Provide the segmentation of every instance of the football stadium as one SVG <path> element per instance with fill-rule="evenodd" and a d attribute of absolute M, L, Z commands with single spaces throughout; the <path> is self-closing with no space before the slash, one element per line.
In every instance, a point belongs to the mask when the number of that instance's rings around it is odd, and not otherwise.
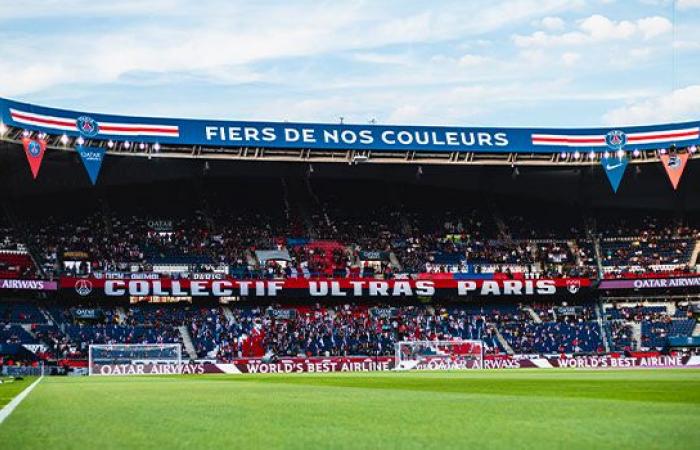
<path fill-rule="evenodd" d="M 230 116 L 180 113 L 201 91 L 186 95 L 187 78 L 174 68 L 163 83 L 182 91 L 183 101 L 162 100 L 175 113 L 157 114 L 150 97 L 127 96 L 75 80 L 28 89 L 32 77 L 0 77 L 0 447 L 5 449 L 320 448 L 699 448 L 700 424 L 700 108 L 665 116 L 663 100 L 651 108 L 655 121 L 632 118 L 643 106 L 632 107 L 615 121 L 578 127 L 577 99 L 549 114 L 526 100 L 514 102 L 523 126 L 473 126 L 446 113 L 437 120 L 365 120 L 291 112 L 282 116 L 260 104 L 261 115 Z M 563 45 L 616 46 L 619 38 L 642 47 L 657 39 L 673 52 L 674 84 L 685 83 L 676 66 L 699 49 L 685 41 L 681 16 L 698 25 L 696 1 L 660 2 L 658 15 L 628 21 L 584 14 L 582 8 L 616 8 L 605 2 L 542 2 L 541 6 L 515 0 L 499 5 L 522 12 L 513 23 L 545 30 L 507 38 L 516 47 L 542 45 L 551 57 Z M 47 1 L 29 13 L 8 12 L 12 20 L 46 22 L 67 14 Z M 90 19 L 123 14 L 129 27 L 144 6 L 127 2 L 115 9 L 88 6 Z M 306 57 L 293 32 L 283 58 L 290 79 Z M 123 56 L 127 85 L 161 89 Z M 495 35 L 480 30 L 465 44 L 440 36 L 447 46 L 472 49 Z M 390 7 L 375 11 L 363 2 L 349 2 L 361 18 L 388 15 Z M 413 25 L 395 26 L 386 44 L 394 52 Z M 689 87 L 674 102 L 700 105 L 700 91 Z M 378 54 L 363 53 L 350 65 L 377 64 Z M 273 2 L 259 9 L 284 26 Z M 440 14 L 425 5 L 427 16 L 445 26 Z M 230 101 L 221 78 L 215 78 L 224 102 Z M 393 92 L 381 101 L 402 103 L 402 96 Z M 592 27 L 607 19 L 610 35 Z M 461 59 L 473 71 L 480 58 Z M 0 60 L 14 42 L 0 43 Z M 218 108 L 213 96 L 198 106 Z M 630 80 L 637 71 L 617 66 Z M 579 58 L 563 53 L 565 67 Z M 436 42 L 426 37 L 411 49 Z M 197 36 L 181 38 L 197 48 Z M 260 89 L 245 82 L 243 92 Z"/>

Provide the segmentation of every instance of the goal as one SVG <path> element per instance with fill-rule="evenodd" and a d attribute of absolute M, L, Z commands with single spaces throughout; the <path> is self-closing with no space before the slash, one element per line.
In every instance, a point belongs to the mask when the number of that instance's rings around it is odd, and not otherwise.
<path fill-rule="evenodd" d="M 164 343 L 162 344 L 121 344 L 89 345 L 89 375 L 122 375 L 135 374 L 162 373 L 162 370 L 158 370 L 161 366 L 177 368 L 182 364 L 181 343 Z"/>
<path fill-rule="evenodd" d="M 483 342 L 478 340 L 424 340 L 422 341 L 402 341 L 395 344 L 395 370 L 439 370 L 483 368 Z"/>

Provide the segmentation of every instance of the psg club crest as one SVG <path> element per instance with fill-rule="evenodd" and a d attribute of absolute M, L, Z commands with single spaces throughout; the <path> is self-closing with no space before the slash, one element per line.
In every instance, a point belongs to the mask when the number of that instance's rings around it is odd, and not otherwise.
<path fill-rule="evenodd" d="M 670 155 L 668 161 L 668 168 L 673 170 L 677 170 L 681 168 L 682 164 L 683 164 L 681 158 L 677 155 Z"/>
<path fill-rule="evenodd" d="M 88 116 L 80 116 L 76 121 L 76 125 L 79 131 L 83 136 L 88 137 L 92 137 L 96 136 L 99 132 L 99 125 L 95 120 Z"/>
<path fill-rule="evenodd" d="M 92 283 L 88 280 L 78 280 L 75 285 L 75 289 L 76 291 L 79 295 L 84 297 L 89 295 L 92 291 Z"/>
<path fill-rule="evenodd" d="M 40 156 L 41 154 L 41 147 L 40 143 L 34 140 L 31 140 L 27 145 L 28 152 L 30 156 L 36 158 Z"/>
<path fill-rule="evenodd" d="M 607 146 L 613 149 L 618 150 L 623 148 L 627 143 L 627 136 L 623 131 L 619 130 L 613 130 L 608 132 L 605 137 Z"/>
<path fill-rule="evenodd" d="M 580 289 L 580 280 L 576 279 L 568 279 L 570 280 L 566 280 L 567 290 L 572 294 L 577 294 Z"/>

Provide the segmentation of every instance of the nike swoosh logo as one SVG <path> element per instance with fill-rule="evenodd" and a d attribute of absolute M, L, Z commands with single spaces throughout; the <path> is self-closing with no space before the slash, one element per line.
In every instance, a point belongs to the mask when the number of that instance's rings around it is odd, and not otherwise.
<path fill-rule="evenodd" d="M 621 162 L 620 164 L 612 165 L 608 164 L 607 166 L 606 164 L 606 170 L 613 170 L 617 168 L 622 166 Z"/>

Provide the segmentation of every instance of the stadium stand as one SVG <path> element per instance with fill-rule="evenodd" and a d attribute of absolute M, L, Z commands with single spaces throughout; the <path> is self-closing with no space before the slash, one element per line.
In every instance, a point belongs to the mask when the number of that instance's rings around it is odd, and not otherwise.
<path fill-rule="evenodd" d="M 391 279 L 462 276 L 510 279 L 585 277 L 593 280 L 688 274 L 696 270 L 690 263 L 699 238 L 695 218 L 648 217 L 631 212 L 625 220 L 607 210 L 582 212 L 566 207 L 550 221 L 537 220 L 545 212 L 521 208 L 498 198 L 455 203 L 450 189 L 398 185 L 377 181 L 363 183 L 284 178 L 229 180 L 217 178 L 181 183 L 149 183 L 149 196 L 141 197 L 143 186 L 123 186 L 74 195 L 75 208 L 69 211 L 54 194 L 33 198 L 35 208 L 24 208 L 20 200 L 4 202 L 7 213 L 0 225 L 0 279 L 24 279 L 99 276 L 112 272 L 180 278 L 196 273 L 257 280 L 366 278 Z M 207 303 L 149 304 L 146 297 L 130 303 L 73 302 L 23 297 L 10 303 L 0 303 L 0 342 L 34 344 L 41 359 L 84 361 L 90 344 L 143 343 L 184 343 L 189 357 L 225 362 L 240 358 L 277 358 L 299 356 L 390 356 L 397 341 L 415 339 L 483 339 L 487 354 L 538 354 L 627 352 L 668 347 L 669 338 L 693 336 L 696 323 L 693 307 L 626 303 L 601 305 L 594 296 L 580 299 L 574 304 L 530 299 L 522 305 L 509 300 L 498 304 L 457 302 L 453 299 L 432 303 L 337 302 L 302 298 L 284 305 L 245 303 L 232 305 Z M 76 309 L 89 309 L 95 316 L 76 314 Z"/>
<path fill-rule="evenodd" d="M 194 344 L 194 357 L 225 362 L 248 357 L 374 356 L 393 355 L 395 343 L 404 340 L 478 339 L 484 341 L 487 354 L 514 354 L 606 353 L 606 338 L 611 351 L 627 351 L 665 347 L 667 337 L 692 335 L 696 322 L 694 318 L 671 318 L 663 307 L 651 306 L 608 308 L 599 323 L 595 305 L 591 303 L 573 306 L 542 303 L 529 305 L 499 304 L 394 305 L 382 304 L 307 304 L 235 307 L 216 305 L 209 306 L 136 304 L 128 308 L 118 307 L 56 304 L 40 306 L 20 301 L 4 309 L 12 314 L 3 314 L 2 343 L 39 343 L 45 345 L 45 358 L 83 359 L 90 344 L 183 342 L 182 326 Z M 85 318 L 76 313 L 76 309 L 89 309 L 99 311 L 94 317 Z M 641 342 L 636 345 L 633 330 L 634 323 L 641 325 Z M 46 323 L 45 317 L 51 317 L 51 323 Z"/>
<path fill-rule="evenodd" d="M 601 214 L 594 239 L 575 227 L 530 228 L 530 219 L 508 213 L 503 220 L 501 213 L 476 204 L 462 210 L 435 202 L 423 203 L 417 192 L 399 192 L 373 200 L 374 204 L 362 206 L 379 187 L 370 184 L 354 196 L 341 196 L 348 186 L 321 182 L 295 192 L 292 204 L 286 191 L 266 184 L 243 202 L 227 202 L 215 194 L 198 199 L 194 192 L 176 194 L 194 213 L 182 216 L 177 209 L 160 206 L 160 198 L 170 196 L 168 184 L 153 188 L 153 200 L 132 208 L 106 194 L 101 210 L 77 211 L 69 216 L 56 210 L 37 221 L 31 216 L 19 217 L 16 225 L 25 231 L 26 242 L 21 241 L 8 226 L 0 228 L 3 246 L 0 250 L 0 278 L 33 278 L 42 270 L 55 277 L 63 273 L 79 275 L 101 270 L 152 271 L 154 266 L 203 270 L 219 264 L 229 265 L 232 276 L 260 278 L 380 276 L 388 279 L 402 273 L 535 273 L 551 277 L 570 275 L 596 277 L 599 265 L 608 279 L 648 273 L 686 273 L 695 270 L 688 266 L 699 235 L 697 229 L 672 220 L 640 218 L 634 225 L 615 222 Z M 210 186 L 205 192 L 244 189 L 236 184 L 230 187 Z M 39 266 L 34 268 L 29 249 L 33 251 Z M 213 213 L 207 205 L 222 203 Z M 446 197 L 437 190 L 431 198 Z M 276 216 L 270 214 L 269 209 L 282 211 Z M 600 244 L 599 262 L 595 246 Z M 578 223 L 574 214 L 568 222 Z M 45 209 L 51 212 L 50 198 Z"/>

